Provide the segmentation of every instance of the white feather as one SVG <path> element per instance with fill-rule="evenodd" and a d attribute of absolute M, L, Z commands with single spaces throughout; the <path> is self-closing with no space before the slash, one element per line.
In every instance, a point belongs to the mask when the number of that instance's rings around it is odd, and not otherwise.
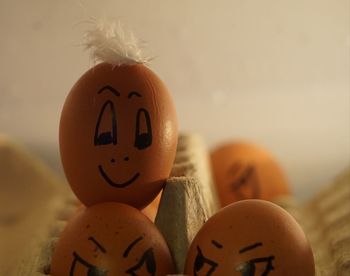
<path fill-rule="evenodd" d="M 106 20 L 96 21 L 98 20 L 92 20 L 94 28 L 86 32 L 85 39 L 85 48 L 91 51 L 91 55 L 94 61 L 100 61 L 110 63 L 114 65 L 118 65 L 147 64 L 152 58 L 143 55 L 142 48 L 142 43 L 135 37 L 131 31 L 127 32 L 124 30 L 122 24 L 118 21 L 107 22 Z"/>

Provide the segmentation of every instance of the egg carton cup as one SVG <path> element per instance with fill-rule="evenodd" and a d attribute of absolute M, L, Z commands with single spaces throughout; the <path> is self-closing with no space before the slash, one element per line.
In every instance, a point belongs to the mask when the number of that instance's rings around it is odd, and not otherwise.
<path fill-rule="evenodd" d="M 174 260 L 177 273 L 182 273 L 188 249 L 195 235 L 208 218 L 218 210 L 218 200 L 213 183 L 208 150 L 200 136 L 191 134 L 182 134 L 179 139 L 175 162 L 172 169 L 171 176 L 167 181 L 159 204 L 159 208 L 155 219 L 155 223 L 167 242 Z M 291 197 L 277 198 L 274 202 L 292 214 L 304 230 L 311 244 L 315 258 L 317 276 L 350 275 L 350 169 L 340 175 L 336 180 L 305 204 L 301 204 Z M 68 220 L 77 209 L 77 201 L 70 191 L 65 191 L 51 199 L 49 204 L 45 205 L 46 216 L 52 220 L 40 223 L 40 230 L 26 250 L 17 265 L 13 275 L 25 276 L 32 275 L 37 276 L 50 275 L 50 269 L 51 257 L 58 239 Z M 180 276 L 184 274 L 173 274 Z"/>

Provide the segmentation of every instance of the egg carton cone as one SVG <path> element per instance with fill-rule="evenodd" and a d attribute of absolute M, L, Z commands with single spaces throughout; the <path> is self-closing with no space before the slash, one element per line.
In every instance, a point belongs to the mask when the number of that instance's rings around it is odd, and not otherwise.
<path fill-rule="evenodd" d="M 183 272 L 187 251 L 195 235 L 207 219 L 217 211 L 219 207 L 218 200 L 214 186 L 211 170 L 208 151 L 202 139 L 199 135 L 181 135 L 178 142 L 178 146 L 174 165 L 170 177 L 167 182 L 161 198 L 158 211 L 155 219 L 155 223 L 165 238 L 167 242 L 174 260 L 177 273 Z"/>
<path fill-rule="evenodd" d="M 208 150 L 200 135 L 184 134 L 179 137 L 177 152 L 171 175 L 164 188 L 155 220 L 155 223 L 165 238 L 167 242 L 173 257 L 177 273 L 172 276 L 181 276 L 186 258 L 187 251 L 193 238 L 207 219 L 217 211 L 219 206 L 211 171 Z M 292 197 L 277 198 L 274 202 L 292 214 L 301 225 L 310 241 L 315 257 L 317 276 L 350 275 L 350 171 L 347 170 L 325 189 L 321 191 L 311 200 L 305 204 L 301 204 Z M 0 269 L 0 275 L 33 275 L 37 276 L 50 275 L 50 266 L 52 254 L 58 239 L 68 220 L 77 209 L 77 201 L 71 192 L 60 188 L 63 186 L 67 187 L 63 181 L 57 181 L 51 172 L 41 179 L 40 185 L 49 185 L 50 189 L 43 188 L 48 195 L 41 203 L 41 210 L 32 210 L 32 212 L 38 212 L 32 220 L 36 226 L 31 235 L 30 242 L 16 249 L 21 251 L 14 266 L 4 274 Z M 15 199 L 17 195 L 10 195 L 10 201 Z M 60 191 L 59 193 L 51 193 L 51 189 Z M 1 162 L 7 162 L 6 157 L 1 159 Z M 25 179 L 16 179 L 19 183 Z M 56 181 L 47 181 L 54 178 Z M 38 179 L 30 182 L 38 182 Z M 38 161 L 33 159 L 33 163 Z M 44 198 L 34 200 L 39 201 Z"/>

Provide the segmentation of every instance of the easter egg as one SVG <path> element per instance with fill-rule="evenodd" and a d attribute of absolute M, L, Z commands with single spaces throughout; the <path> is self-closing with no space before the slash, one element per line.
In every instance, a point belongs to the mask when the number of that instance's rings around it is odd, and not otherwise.
<path fill-rule="evenodd" d="M 63 167 L 69 183 L 76 196 L 87 206 L 102 202 L 112 201 L 125 203 L 141 209 L 153 200 L 163 187 L 166 180 L 169 176 L 175 156 L 178 136 L 177 118 L 175 108 L 169 92 L 159 77 L 144 65 L 140 64 L 118 66 L 107 63 L 100 63 L 86 72 L 77 82 L 71 90 L 66 99 L 61 116 L 59 132 L 60 151 Z"/>
<path fill-rule="evenodd" d="M 236 143 L 229 143 L 219 147 L 211 153 L 211 158 L 214 178 L 219 198 L 223 207 L 233 202 L 244 199 L 258 199 L 271 200 L 277 197 L 289 194 L 289 187 L 287 179 L 283 170 L 273 156 L 261 148 L 253 144 L 247 143 Z"/>
<path fill-rule="evenodd" d="M 223 275 L 252 276 L 256 275 L 311 276 L 315 275 L 315 269 L 313 253 L 302 229 L 292 216 L 280 207 L 268 201 L 251 199 L 239 201 L 221 209 L 204 224 L 193 240 L 187 255 L 185 270 L 185 275 Z"/>
<path fill-rule="evenodd" d="M 56 246 L 52 258 L 50 275 L 55 276 L 108 276 L 131 275 L 157 275 L 161 276 L 174 273 L 174 268 L 170 252 L 162 235 L 151 221 L 138 210 L 124 204 L 111 202 L 113 203 L 103 203 L 82 209 L 70 220 L 62 233 Z"/>

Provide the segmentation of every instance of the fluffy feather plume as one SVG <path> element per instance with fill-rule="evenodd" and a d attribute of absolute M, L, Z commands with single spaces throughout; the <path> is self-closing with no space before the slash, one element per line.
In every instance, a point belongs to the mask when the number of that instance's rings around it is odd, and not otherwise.
<path fill-rule="evenodd" d="M 94 24 L 94 28 L 86 32 L 85 39 L 85 48 L 91 51 L 91 55 L 94 61 L 100 61 L 110 63 L 114 65 L 119 65 L 146 64 L 152 59 L 143 55 L 141 42 L 135 37 L 131 31 L 127 32 L 124 30 L 122 24 L 118 21 L 113 21 L 111 22 L 94 20 L 90 23 Z"/>

